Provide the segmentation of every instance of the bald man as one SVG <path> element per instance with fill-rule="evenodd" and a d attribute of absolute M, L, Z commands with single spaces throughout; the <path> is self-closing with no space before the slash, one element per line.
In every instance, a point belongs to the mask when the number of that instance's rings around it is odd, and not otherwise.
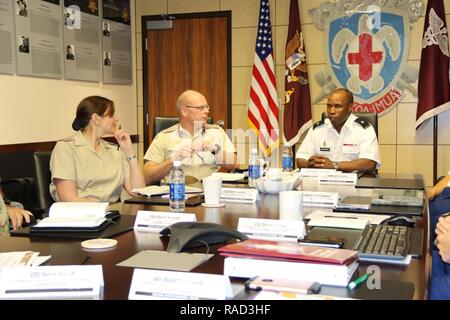
<path fill-rule="evenodd" d="M 230 171 L 238 167 L 235 148 L 223 129 L 216 125 L 207 124 L 210 108 L 205 97 L 197 91 L 187 90 L 180 95 L 176 102 L 177 113 L 181 122 L 160 132 L 153 140 L 144 157 L 145 161 L 143 171 L 147 185 L 156 183 L 162 180 L 168 182 L 168 175 L 173 166 L 173 161 L 180 160 L 185 174 L 194 177 L 199 180 L 217 171 L 221 168 Z"/>
<path fill-rule="evenodd" d="M 340 88 L 333 91 L 329 94 L 327 102 L 327 108 L 328 118 L 315 123 L 309 131 L 296 154 L 296 160 L 298 168 L 311 168 L 334 169 L 346 172 L 359 171 L 369 171 L 381 166 L 380 160 L 379 147 L 375 131 L 369 122 L 352 114 L 353 100 L 353 96 L 351 92 L 344 88 Z"/>

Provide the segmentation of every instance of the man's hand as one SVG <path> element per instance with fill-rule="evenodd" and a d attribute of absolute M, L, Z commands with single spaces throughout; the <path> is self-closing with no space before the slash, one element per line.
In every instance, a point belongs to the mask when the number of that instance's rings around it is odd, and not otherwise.
<path fill-rule="evenodd" d="M 30 217 L 32 216 L 31 212 L 28 211 L 17 207 L 6 206 L 7 212 L 10 220 L 12 224 L 14 230 L 20 229 L 24 218 L 27 223 L 30 223 Z"/>
<path fill-rule="evenodd" d="M 328 169 L 332 169 L 334 168 L 333 163 L 329 158 L 323 156 L 319 156 L 315 155 L 316 156 L 313 156 L 308 159 L 307 166 L 309 168 L 317 168 Z"/>
<path fill-rule="evenodd" d="M 172 161 L 181 161 L 186 158 L 191 158 L 193 154 L 193 151 L 191 147 L 187 146 L 182 146 L 182 147 L 172 153 L 171 157 Z"/>
<path fill-rule="evenodd" d="M 446 232 L 441 234 L 436 238 L 436 245 L 439 250 L 439 254 L 440 254 L 444 262 L 449 263 L 450 263 L 450 232 Z"/>

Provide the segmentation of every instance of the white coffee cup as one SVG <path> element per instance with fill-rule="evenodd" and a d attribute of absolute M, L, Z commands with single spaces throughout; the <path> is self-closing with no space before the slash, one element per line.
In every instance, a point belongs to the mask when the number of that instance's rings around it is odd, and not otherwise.
<path fill-rule="evenodd" d="M 271 181 L 277 182 L 282 181 L 282 170 L 278 168 L 269 168 L 266 174 L 266 178 Z"/>
<path fill-rule="evenodd" d="M 205 204 L 210 205 L 216 205 L 220 204 L 220 197 L 222 185 L 222 177 L 210 176 L 202 179 L 203 185 L 204 196 L 205 200 Z"/>
<path fill-rule="evenodd" d="M 302 195 L 302 191 L 283 191 L 279 193 L 279 220 L 303 220 L 303 212 Z"/>

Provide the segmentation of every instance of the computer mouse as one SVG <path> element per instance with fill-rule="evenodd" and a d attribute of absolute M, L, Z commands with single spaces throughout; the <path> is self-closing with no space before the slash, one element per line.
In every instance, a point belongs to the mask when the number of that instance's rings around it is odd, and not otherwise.
<path fill-rule="evenodd" d="M 383 221 L 383 224 L 391 225 L 395 226 L 399 226 L 414 227 L 415 225 L 415 220 L 413 217 L 405 216 L 394 216 L 392 217 L 387 219 Z"/>

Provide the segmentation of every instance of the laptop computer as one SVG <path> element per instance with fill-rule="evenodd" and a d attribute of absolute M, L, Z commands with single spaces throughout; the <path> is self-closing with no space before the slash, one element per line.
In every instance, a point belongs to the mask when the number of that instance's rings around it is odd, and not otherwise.
<path fill-rule="evenodd" d="M 357 188 L 381 188 L 404 189 L 413 189 L 424 190 L 425 188 L 423 177 L 411 178 L 393 178 L 375 177 L 377 178 L 366 177 L 362 176 L 357 182 L 355 186 Z"/>

